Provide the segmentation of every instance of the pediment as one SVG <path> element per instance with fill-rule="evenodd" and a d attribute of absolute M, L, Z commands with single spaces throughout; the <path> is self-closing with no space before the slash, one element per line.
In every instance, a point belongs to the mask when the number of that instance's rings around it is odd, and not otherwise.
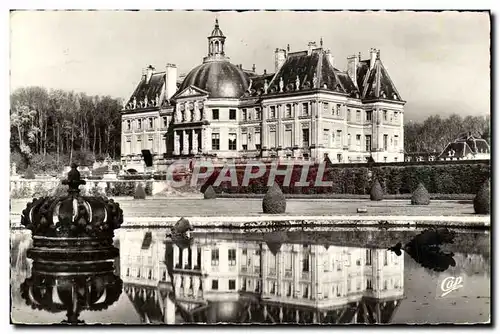
<path fill-rule="evenodd" d="M 195 86 L 191 85 L 180 92 L 176 95 L 176 99 L 189 97 L 196 96 L 207 96 L 209 93 L 206 91 L 199 88 Z"/>

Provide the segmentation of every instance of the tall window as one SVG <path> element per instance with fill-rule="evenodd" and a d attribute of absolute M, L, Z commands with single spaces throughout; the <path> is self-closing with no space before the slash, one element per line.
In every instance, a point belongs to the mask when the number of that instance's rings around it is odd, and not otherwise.
<path fill-rule="evenodd" d="M 271 148 L 275 148 L 276 146 L 276 130 L 275 128 L 271 128 L 269 134 L 269 147 Z"/>
<path fill-rule="evenodd" d="M 394 137 L 394 147 L 396 147 L 397 149 L 398 145 L 398 141 L 399 137 L 400 136 L 396 135 Z"/>
<path fill-rule="evenodd" d="M 324 129 L 323 132 L 324 143 L 328 146 L 330 146 L 330 134 L 329 129 Z"/>
<path fill-rule="evenodd" d="M 256 114 L 256 118 L 257 120 L 261 120 L 262 116 L 261 110 L 260 108 L 256 108 L 255 110 Z"/>
<path fill-rule="evenodd" d="M 236 120 L 236 109 L 230 109 L 229 112 L 229 119 L 232 120 Z"/>
<path fill-rule="evenodd" d="M 365 149 L 368 153 L 369 152 L 371 151 L 372 143 L 371 139 L 371 135 L 366 135 L 365 138 L 365 146 L 366 144 Z"/>
<path fill-rule="evenodd" d="M 302 272 L 308 272 L 310 271 L 309 258 L 309 254 L 305 253 L 303 255 L 302 268 Z"/>
<path fill-rule="evenodd" d="M 153 127 L 154 123 L 153 118 L 148 118 L 148 129 L 153 129 Z"/>
<path fill-rule="evenodd" d="M 212 119 L 215 120 L 219 120 L 219 109 L 212 109 Z"/>
<path fill-rule="evenodd" d="M 247 119 L 247 109 L 242 109 L 242 117 L 243 121 L 246 121 Z"/>
<path fill-rule="evenodd" d="M 302 106 L 302 116 L 309 116 L 309 104 L 307 103 L 303 103 Z"/>
<path fill-rule="evenodd" d="M 248 151 L 248 142 L 251 138 L 249 134 L 247 134 L 247 130 L 246 128 L 242 128 L 241 133 L 241 137 L 242 149 L 246 151 L 247 149 Z"/>
<path fill-rule="evenodd" d="M 125 152 L 126 154 L 130 154 L 131 152 L 131 139 L 132 138 L 128 137 L 126 139 L 126 145 Z"/>
<path fill-rule="evenodd" d="M 366 289 L 368 290 L 372 290 L 373 288 L 372 281 L 371 279 L 367 279 L 366 284 Z"/>
<path fill-rule="evenodd" d="M 366 121 L 372 121 L 372 111 L 366 111 Z"/>
<path fill-rule="evenodd" d="M 138 119 L 137 122 L 137 129 L 139 129 L 139 131 L 142 127 L 142 119 Z"/>
<path fill-rule="evenodd" d="M 235 133 L 229 133 L 228 136 L 228 146 L 229 150 L 237 150 L 237 134 Z"/>
<path fill-rule="evenodd" d="M 327 102 L 324 102 L 323 105 L 323 114 L 327 115 L 326 114 L 328 113 L 329 105 Z"/>
<path fill-rule="evenodd" d="M 351 135 L 352 134 L 348 133 L 347 138 L 347 144 L 350 148 L 351 144 Z"/>
<path fill-rule="evenodd" d="M 387 151 L 388 149 L 388 135 L 386 134 L 384 134 L 383 139 L 383 143 L 384 151 Z"/>
<path fill-rule="evenodd" d="M 292 108 L 290 104 L 287 104 L 286 107 L 285 117 L 290 118 L 292 117 Z"/>
<path fill-rule="evenodd" d="M 270 113 L 269 118 L 271 119 L 275 119 L 276 117 L 276 108 L 275 106 L 271 106 L 270 109 Z"/>
<path fill-rule="evenodd" d="M 342 146 L 342 130 L 337 130 L 336 143 L 338 147 Z"/>
<path fill-rule="evenodd" d="M 130 120 L 126 120 L 126 128 L 127 130 L 131 130 L 131 121 Z"/>
<path fill-rule="evenodd" d="M 309 147 L 309 129 L 302 129 L 302 139 L 303 147 Z"/>
<path fill-rule="evenodd" d="M 337 104 L 336 107 L 336 116 L 339 117 L 340 117 L 341 113 L 341 104 Z"/>
<path fill-rule="evenodd" d="M 219 150 L 220 148 L 220 134 L 218 133 L 213 133 L 212 136 L 212 150 Z"/>
<path fill-rule="evenodd" d="M 218 280 L 216 279 L 214 280 L 212 280 L 212 290 L 218 290 Z"/>
<path fill-rule="evenodd" d="M 398 112 L 394 112 L 394 122 L 397 123 L 398 123 L 398 115 L 399 113 Z"/>
<path fill-rule="evenodd" d="M 358 110 L 356 112 L 356 120 L 357 122 L 361 122 L 361 112 L 362 111 Z"/>
<path fill-rule="evenodd" d="M 165 116 L 163 116 L 162 119 L 162 126 L 163 128 L 167 128 L 168 124 L 168 118 Z"/>
<path fill-rule="evenodd" d="M 218 266 L 219 264 L 219 249 L 212 249 L 211 252 L 211 265 L 214 266 Z"/>
<path fill-rule="evenodd" d="M 347 109 L 347 121 L 350 122 L 351 120 L 351 109 Z"/>
<path fill-rule="evenodd" d="M 383 120 L 386 121 L 387 121 L 388 117 L 388 113 L 387 110 L 384 110 L 383 113 Z"/>
<path fill-rule="evenodd" d="M 372 265 L 372 250 L 370 249 L 366 249 L 366 253 L 365 262 L 366 265 Z"/>
<path fill-rule="evenodd" d="M 236 288 L 236 281 L 234 280 L 229 280 L 229 290 L 235 290 Z"/>
<path fill-rule="evenodd" d="M 255 131 L 255 146 L 256 150 L 260 150 L 261 148 L 261 135 L 260 128 L 256 128 Z"/>
<path fill-rule="evenodd" d="M 285 125 L 284 142 L 284 147 L 292 147 L 292 126 L 291 124 L 287 124 Z"/>
<path fill-rule="evenodd" d="M 235 266 L 236 264 L 236 249 L 229 249 L 228 252 L 228 265 L 231 266 Z"/>
<path fill-rule="evenodd" d="M 361 147 L 361 136 L 362 135 L 358 134 L 356 136 L 356 144 L 358 148 Z"/>

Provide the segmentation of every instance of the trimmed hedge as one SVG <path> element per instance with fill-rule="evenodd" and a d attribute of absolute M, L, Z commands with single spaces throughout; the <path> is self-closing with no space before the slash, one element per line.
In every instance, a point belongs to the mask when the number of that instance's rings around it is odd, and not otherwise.
<path fill-rule="evenodd" d="M 414 192 L 411 199 L 411 204 L 414 205 L 429 205 L 430 203 L 430 196 L 427 190 L 422 183 L 419 183 L 418 187 L 417 188 Z"/>
<path fill-rule="evenodd" d="M 134 199 L 145 199 L 146 197 L 146 193 L 144 188 L 143 187 L 141 183 L 139 183 L 136 188 L 135 191 L 134 195 Z"/>
<path fill-rule="evenodd" d="M 490 199 L 491 195 L 490 190 L 490 182 L 488 179 L 481 187 L 473 201 L 475 213 L 478 214 L 489 214 L 490 212 Z"/>
<path fill-rule="evenodd" d="M 212 186 L 209 186 L 204 193 L 204 199 L 215 199 L 217 196 L 215 191 Z"/>
<path fill-rule="evenodd" d="M 280 214 L 285 213 L 286 209 L 286 200 L 279 186 L 275 182 L 269 189 L 264 198 L 262 202 L 263 212 L 267 214 Z"/>
<path fill-rule="evenodd" d="M 370 194 L 370 200 L 373 201 L 379 201 L 383 200 L 384 194 L 384 192 L 378 180 L 379 179 L 375 179 Z"/>
<path fill-rule="evenodd" d="M 331 181 L 333 185 L 326 187 L 319 187 L 314 185 L 319 166 L 310 166 L 306 181 L 309 186 L 298 186 L 294 184 L 300 180 L 303 166 L 299 165 L 293 166 L 290 185 L 283 186 L 284 175 L 275 176 L 275 182 L 279 185 L 284 194 L 369 194 L 373 178 L 378 179 L 385 194 L 412 194 L 421 182 L 429 193 L 450 194 L 475 194 L 490 175 L 490 165 L 485 163 L 478 163 L 471 161 L 470 165 L 464 163 L 436 165 L 386 166 L 369 168 L 365 167 L 336 167 L 326 168 L 322 180 Z M 217 168 L 207 180 L 200 180 L 201 189 L 203 193 L 209 185 L 213 186 L 216 193 L 240 194 L 251 193 L 264 195 L 267 191 L 267 185 L 271 169 L 269 165 L 263 176 L 257 179 L 250 179 L 248 186 L 242 186 L 245 168 L 238 166 L 236 170 L 238 185 L 233 186 L 230 181 L 224 181 L 219 184 L 215 183 L 222 168 Z M 287 165 L 278 166 L 278 170 L 285 170 Z M 257 172 L 257 167 L 254 168 L 253 173 Z"/>

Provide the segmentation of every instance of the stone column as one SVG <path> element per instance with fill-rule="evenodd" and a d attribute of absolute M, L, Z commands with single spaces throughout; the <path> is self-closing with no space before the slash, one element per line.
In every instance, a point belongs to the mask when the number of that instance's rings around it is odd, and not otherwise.
<path fill-rule="evenodd" d="M 187 266 L 188 262 L 188 248 L 183 248 L 182 251 L 182 257 L 183 263 L 180 265 L 182 265 L 182 269 L 183 269 Z"/>
<path fill-rule="evenodd" d="M 180 136 L 178 132 L 179 131 L 174 131 L 174 155 L 180 155 Z"/>
<path fill-rule="evenodd" d="M 204 127 L 203 127 L 201 131 L 202 141 L 202 145 L 201 143 L 203 153 L 207 153 L 211 148 L 210 132 L 210 128 Z"/>
<path fill-rule="evenodd" d="M 199 276 L 193 276 L 193 294 L 195 297 L 196 299 L 198 296 L 198 292 L 200 289 L 201 283 L 200 279 L 201 280 Z"/>
<path fill-rule="evenodd" d="M 299 296 L 300 292 L 300 286 L 299 282 L 301 278 L 301 256 L 302 254 L 300 248 L 295 245 L 293 247 L 293 276 L 294 288 L 292 292 L 293 292 L 294 297 L 295 297 Z"/>
<path fill-rule="evenodd" d="M 192 144 L 192 148 L 191 153 L 193 154 L 197 154 L 198 152 L 198 134 L 197 130 L 193 129 L 192 132 L 192 138 L 191 136 Z"/>
<path fill-rule="evenodd" d="M 163 320 L 165 324 L 175 324 L 175 317 L 176 307 L 174 303 L 171 298 L 167 295 L 167 296 L 163 301 L 164 315 L 163 313 L 164 318 Z"/>
<path fill-rule="evenodd" d="M 185 155 L 189 155 L 189 139 L 188 132 L 187 130 L 183 130 L 183 147 L 182 154 Z"/>
<path fill-rule="evenodd" d="M 178 263 L 179 257 L 179 248 L 175 245 L 172 246 L 173 250 L 173 263 L 174 269 Z"/>
<path fill-rule="evenodd" d="M 195 102 L 193 103 L 194 107 L 194 112 L 193 121 L 200 121 L 201 119 L 200 111 L 199 106 L 197 102 Z"/>
<path fill-rule="evenodd" d="M 192 248 L 192 253 L 191 251 L 192 257 L 192 269 L 197 265 L 198 261 L 198 247 L 197 245 L 193 245 Z"/>

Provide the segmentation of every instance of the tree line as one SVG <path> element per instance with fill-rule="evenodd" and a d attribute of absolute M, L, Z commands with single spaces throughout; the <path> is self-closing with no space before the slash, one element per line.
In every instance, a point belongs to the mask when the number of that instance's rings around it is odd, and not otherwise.
<path fill-rule="evenodd" d="M 121 130 L 121 114 L 122 102 L 118 99 L 108 96 L 90 96 L 84 93 L 78 93 L 58 89 L 52 90 L 37 86 L 20 88 L 11 93 L 10 106 L 11 135 L 10 140 L 11 158 L 21 170 L 29 165 L 40 172 L 52 172 L 60 169 L 72 161 L 85 165 L 104 158 L 108 155 L 112 158 L 119 158 L 120 154 Z"/>
<path fill-rule="evenodd" d="M 429 152 L 436 152 L 440 153 L 446 146 L 450 142 L 454 141 L 460 134 L 471 132 L 475 136 L 484 139 L 490 144 L 490 116 L 470 116 L 462 117 L 456 114 L 453 114 L 446 118 L 442 118 L 438 115 L 429 116 L 424 122 L 409 122 L 404 125 L 404 148 L 406 153 Z"/>

